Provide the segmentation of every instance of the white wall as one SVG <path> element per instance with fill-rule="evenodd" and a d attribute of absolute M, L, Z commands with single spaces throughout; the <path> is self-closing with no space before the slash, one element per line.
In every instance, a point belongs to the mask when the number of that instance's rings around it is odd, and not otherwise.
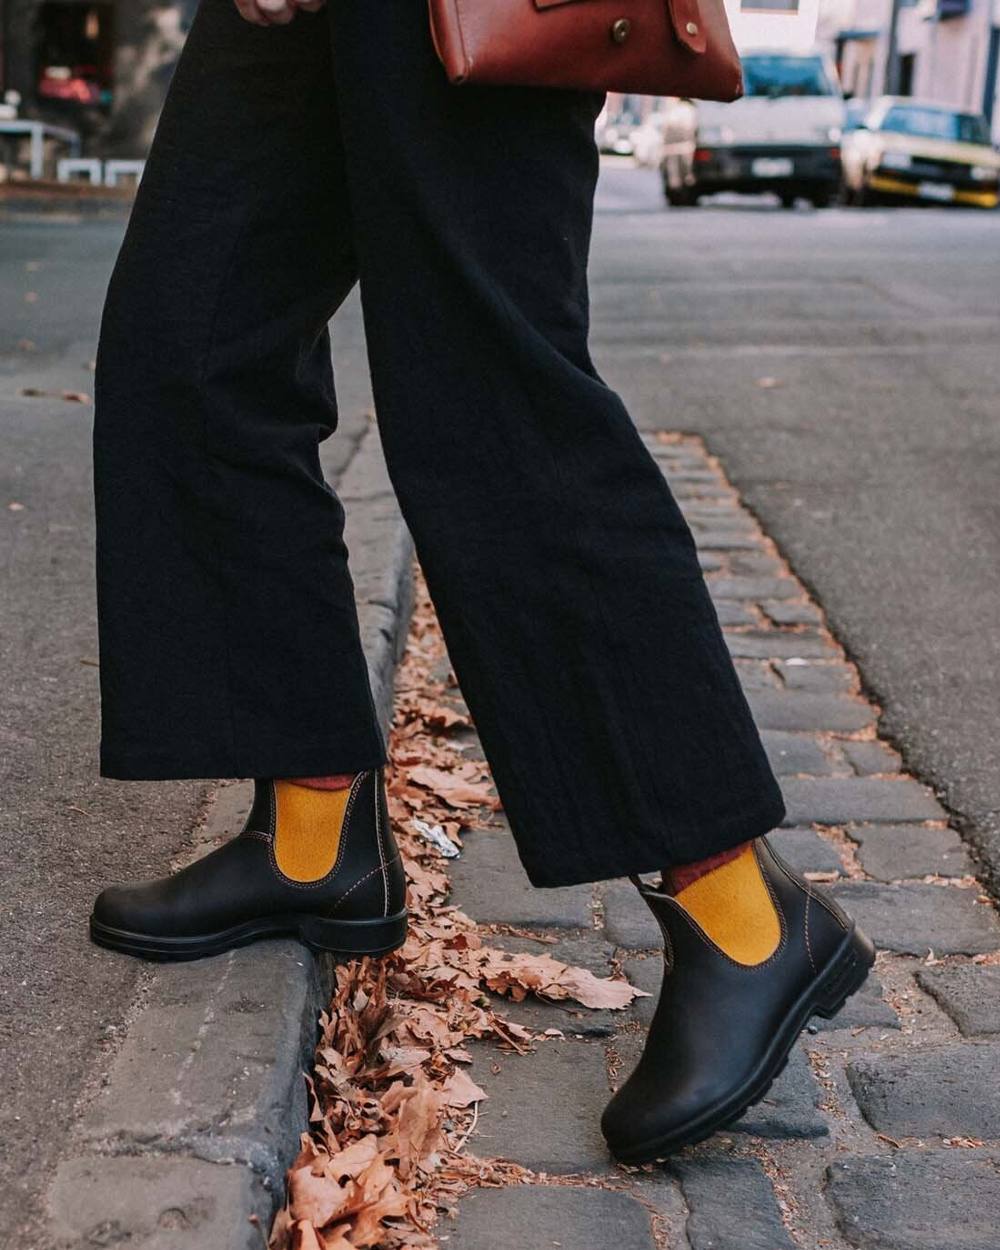
<path fill-rule="evenodd" d="M 914 33 L 909 49 L 916 52 L 914 94 L 971 111 L 978 111 L 982 108 L 991 8 L 991 0 L 972 0 L 968 15 L 942 22 L 933 20 L 921 22 L 921 31 Z"/>
<path fill-rule="evenodd" d="M 741 52 L 757 48 L 779 48 L 800 49 L 811 48 L 815 43 L 820 0 L 799 0 L 798 12 L 744 9 L 742 0 L 726 0 L 726 6 L 737 49 Z M 767 0 L 755 0 L 765 4 Z"/>

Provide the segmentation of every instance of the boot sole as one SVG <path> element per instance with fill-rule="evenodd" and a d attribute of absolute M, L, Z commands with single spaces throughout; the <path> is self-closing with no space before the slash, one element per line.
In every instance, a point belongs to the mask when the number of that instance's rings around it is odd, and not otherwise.
<path fill-rule="evenodd" d="M 263 939 L 294 936 L 314 951 L 328 952 L 347 958 L 385 955 L 401 947 L 406 939 L 408 914 L 405 909 L 394 916 L 369 920 L 337 920 L 316 916 L 293 914 L 265 917 L 207 935 L 172 937 L 131 932 L 104 925 L 92 916 L 90 920 L 90 936 L 95 943 L 113 950 L 155 961 L 185 961 L 216 955 Z"/>
<path fill-rule="evenodd" d="M 647 1163 L 661 1160 L 685 1147 L 696 1144 L 738 1121 L 748 1109 L 765 1097 L 774 1081 L 786 1067 L 793 1045 L 814 1014 L 829 1020 L 840 1011 L 848 999 L 863 986 L 875 959 L 875 947 L 862 932 L 853 925 L 824 969 L 805 990 L 776 1031 L 774 1040 L 750 1078 L 726 1100 L 670 1133 L 639 1145 L 617 1148 L 609 1142 L 609 1149 L 618 1161 L 629 1164 Z"/>

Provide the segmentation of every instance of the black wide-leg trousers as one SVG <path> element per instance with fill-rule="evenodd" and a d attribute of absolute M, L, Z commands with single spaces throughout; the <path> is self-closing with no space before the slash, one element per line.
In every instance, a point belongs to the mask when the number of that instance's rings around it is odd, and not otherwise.
<path fill-rule="evenodd" d="M 327 322 L 359 279 L 379 427 L 393 483 L 527 871 L 538 886 L 607 878 L 698 859 L 766 831 L 782 818 L 781 800 L 727 652 L 685 522 L 619 399 L 596 374 L 588 353 L 587 261 L 597 160 L 592 134 L 598 96 L 556 91 L 449 87 L 432 51 L 424 0 L 331 0 L 327 10 L 272 29 L 245 24 L 229 0 L 203 0 L 176 72 L 108 294 L 99 349 L 95 438 L 104 775 L 122 778 L 319 775 L 378 766 L 386 750 L 373 711 L 342 534 L 343 509 L 320 471 L 317 446 L 337 425 Z"/>

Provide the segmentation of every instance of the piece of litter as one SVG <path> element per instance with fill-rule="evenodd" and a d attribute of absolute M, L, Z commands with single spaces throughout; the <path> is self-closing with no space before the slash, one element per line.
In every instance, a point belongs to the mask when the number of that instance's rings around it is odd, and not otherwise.
<path fill-rule="evenodd" d="M 460 849 L 448 837 L 440 824 L 432 825 L 419 818 L 414 818 L 412 822 L 414 830 L 427 841 L 437 848 L 441 855 L 447 858 L 454 858 L 460 856 Z"/>
<path fill-rule="evenodd" d="M 808 666 L 808 660 L 798 657 L 792 657 L 785 660 L 785 664 L 788 666 Z"/>

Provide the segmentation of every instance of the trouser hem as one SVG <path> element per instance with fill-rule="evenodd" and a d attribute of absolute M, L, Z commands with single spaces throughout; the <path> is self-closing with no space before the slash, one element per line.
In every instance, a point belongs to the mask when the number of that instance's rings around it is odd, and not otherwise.
<path fill-rule="evenodd" d="M 733 848 L 748 840 L 765 835 L 780 825 L 786 816 L 785 804 L 779 799 L 713 823 L 710 819 L 696 830 L 679 831 L 666 821 L 662 829 L 649 835 L 649 852 L 643 856 L 615 854 L 613 835 L 599 840 L 611 849 L 607 856 L 595 856 L 590 851 L 585 857 L 568 850 L 561 853 L 550 849 L 544 861 L 522 856 L 522 862 L 531 884 L 538 888 L 557 888 L 654 872 L 699 860 Z M 588 848 L 595 845 L 595 841 L 588 841 Z"/>
<path fill-rule="evenodd" d="M 189 779 L 271 777 L 285 778 L 322 776 L 355 773 L 384 766 L 387 761 L 385 751 L 371 751 L 354 755 L 329 747 L 295 751 L 285 748 L 233 756 L 202 754 L 123 752 L 101 748 L 100 773 L 102 777 L 120 780 L 185 780 Z"/>

